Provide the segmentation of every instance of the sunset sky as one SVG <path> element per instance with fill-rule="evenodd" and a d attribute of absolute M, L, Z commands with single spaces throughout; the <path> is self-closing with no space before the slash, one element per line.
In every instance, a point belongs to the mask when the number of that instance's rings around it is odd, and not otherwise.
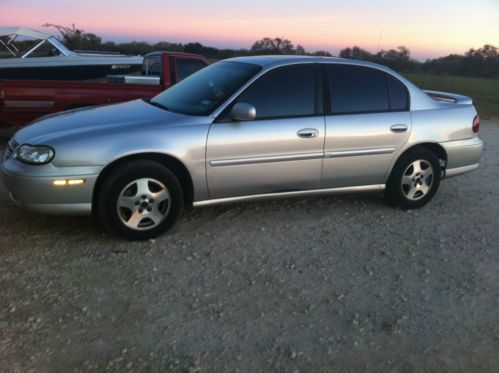
<path fill-rule="evenodd" d="M 153 42 L 162 40 L 176 42 L 198 41 L 204 44 L 219 47 L 249 48 L 254 41 L 266 36 L 287 38 L 311 51 L 321 49 L 336 53 L 344 47 L 356 45 L 372 50 L 393 48 L 402 45 L 409 47 L 414 58 L 422 59 L 454 53 L 461 53 L 472 47 L 480 47 L 487 43 L 499 46 L 499 0 L 420 0 L 416 1 L 396 0 L 307 0 L 184 0 L 180 1 L 156 0 L 87 0 L 83 1 L 47 0 L 0 0 L 0 26 L 23 26 L 43 30 L 41 25 L 47 22 L 65 25 L 75 23 L 77 27 L 97 34 L 107 40 L 121 41 L 142 40 Z"/>

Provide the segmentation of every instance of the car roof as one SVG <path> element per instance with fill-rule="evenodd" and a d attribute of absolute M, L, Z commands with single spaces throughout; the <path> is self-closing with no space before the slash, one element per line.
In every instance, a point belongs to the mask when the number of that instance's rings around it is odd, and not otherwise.
<path fill-rule="evenodd" d="M 282 55 L 262 55 L 258 56 L 238 57 L 225 60 L 226 61 L 249 63 L 262 66 L 263 68 L 267 68 L 284 65 L 300 63 L 331 63 L 348 64 L 373 67 L 387 71 L 392 71 L 385 66 L 366 61 L 349 59 L 334 57 L 310 56 Z"/>

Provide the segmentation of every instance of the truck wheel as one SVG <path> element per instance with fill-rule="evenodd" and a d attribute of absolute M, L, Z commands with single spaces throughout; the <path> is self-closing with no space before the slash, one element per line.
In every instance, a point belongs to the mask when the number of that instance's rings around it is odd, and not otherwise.
<path fill-rule="evenodd" d="M 183 193 L 181 185 L 175 175 L 166 167 L 156 162 L 143 160 L 139 160 L 126 163 L 113 170 L 105 179 L 98 195 L 97 206 L 97 211 L 101 220 L 111 231 L 131 240 L 145 240 L 156 237 L 167 231 L 175 222 L 183 211 Z"/>
<path fill-rule="evenodd" d="M 424 148 L 414 148 L 405 153 L 397 162 L 394 167 L 386 185 L 385 196 L 391 203 L 404 209 L 413 209 L 418 208 L 426 204 L 432 199 L 439 187 L 441 176 L 441 169 L 439 161 L 436 155 L 432 152 Z"/>

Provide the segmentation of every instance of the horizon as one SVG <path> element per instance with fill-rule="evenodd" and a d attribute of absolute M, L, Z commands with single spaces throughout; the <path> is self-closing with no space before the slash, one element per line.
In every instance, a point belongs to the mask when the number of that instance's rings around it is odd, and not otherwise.
<path fill-rule="evenodd" d="M 317 0 L 307 5 L 297 0 L 285 1 L 280 0 L 268 5 L 262 0 L 244 1 L 234 4 L 228 0 L 214 0 L 209 4 L 199 0 L 189 0 L 177 5 L 164 4 L 159 0 L 150 0 L 147 8 L 130 0 L 122 0 L 119 13 L 114 11 L 115 5 L 110 1 L 88 0 L 84 3 L 72 4 L 61 4 L 55 0 L 3 0 L 0 4 L 0 25 L 29 27 L 57 36 L 57 30 L 41 27 L 44 22 L 69 26 L 74 23 L 77 28 L 102 37 L 103 41 L 125 42 L 134 41 L 156 42 L 163 41 L 178 43 L 199 42 L 204 45 L 218 48 L 249 49 L 255 41 L 265 37 L 282 37 L 291 40 L 295 46 L 300 44 L 309 52 L 324 50 L 337 55 L 342 48 L 357 46 L 375 53 L 380 50 L 394 49 L 401 45 L 410 48 L 412 58 L 422 61 L 451 54 L 462 54 L 471 48 L 479 48 L 486 44 L 499 45 L 499 25 L 496 18 L 499 13 L 499 1 L 482 0 L 480 6 L 470 3 L 457 4 L 449 0 L 441 0 L 437 5 L 429 0 L 422 0 L 417 4 L 402 3 L 396 7 L 390 0 L 381 0 L 375 4 L 365 0 L 353 0 L 346 4 L 335 1 Z M 98 15 L 95 11 L 98 6 L 102 10 Z M 75 12 L 79 17 L 71 17 Z M 142 15 L 138 20 L 136 14 Z"/>

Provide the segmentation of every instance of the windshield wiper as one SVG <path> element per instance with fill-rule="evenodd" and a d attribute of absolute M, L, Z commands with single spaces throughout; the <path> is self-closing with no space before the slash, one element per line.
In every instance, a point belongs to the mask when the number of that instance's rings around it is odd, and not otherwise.
<path fill-rule="evenodd" d="M 159 103 L 155 101 L 149 100 L 144 100 L 147 102 L 152 105 L 167 111 L 169 111 L 168 107 L 165 105 Z"/>

